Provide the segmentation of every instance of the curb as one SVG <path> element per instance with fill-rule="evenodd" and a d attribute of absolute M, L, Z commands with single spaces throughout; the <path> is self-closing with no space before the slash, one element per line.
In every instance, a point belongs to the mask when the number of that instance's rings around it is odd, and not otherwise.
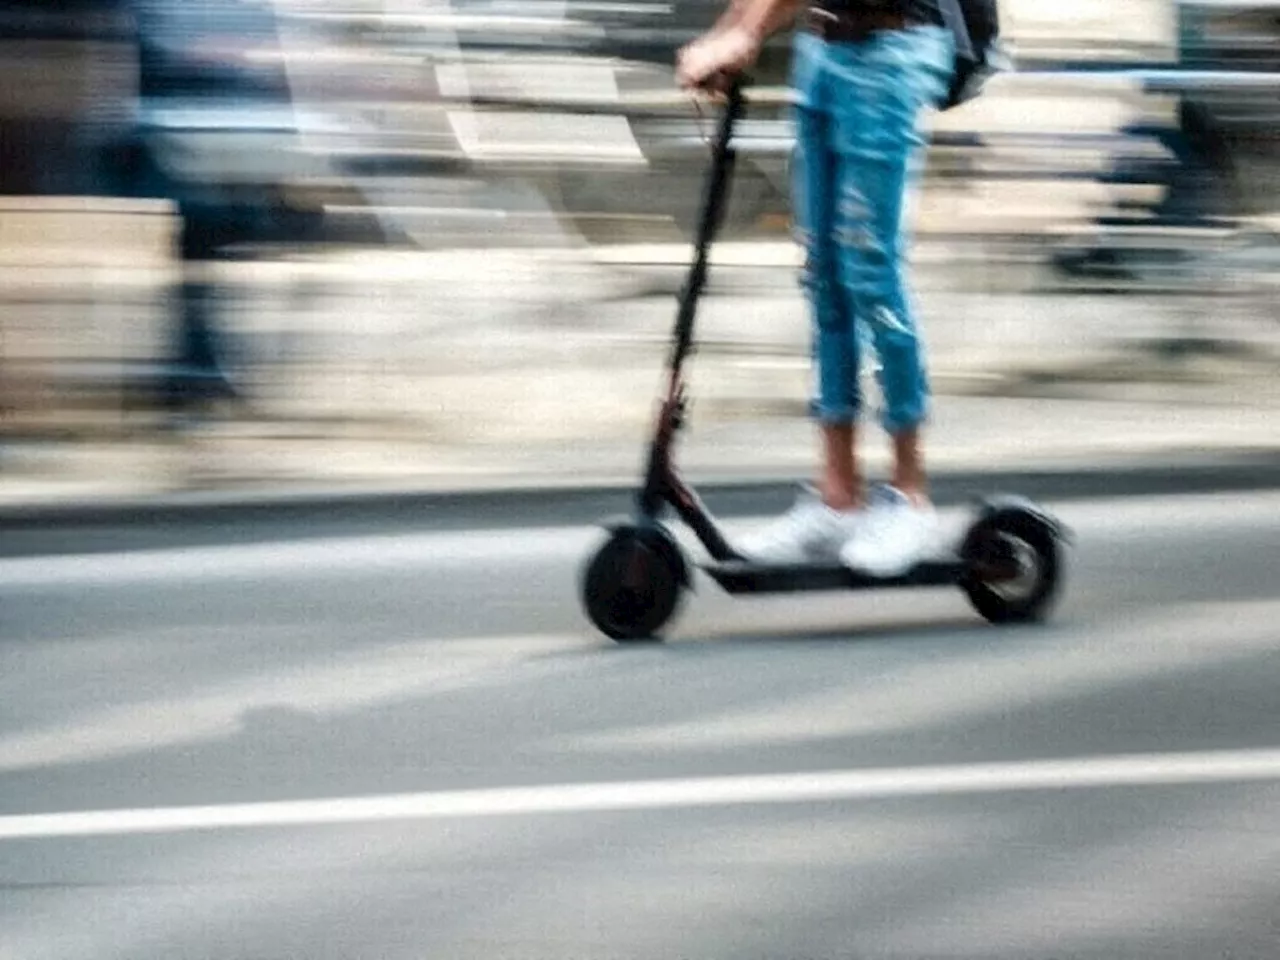
<path fill-rule="evenodd" d="M 242 489 L 81 503 L 0 507 L 0 557 L 112 552 L 205 545 L 228 545 L 369 535 L 593 525 L 607 517 L 630 513 L 637 478 L 582 482 L 514 481 L 475 487 L 393 489 Z M 935 500 L 942 507 L 960 506 L 986 494 L 1015 493 L 1043 502 L 1220 493 L 1241 493 L 1280 489 L 1280 450 L 1171 459 L 1133 464 L 1045 470 L 962 470 L 935 473 L 932 483 Z M 772 476 L 693 479 L 708 507 L 720 517 L 750 517 L 782 512 L 794 498 L 797 478 Z"/>

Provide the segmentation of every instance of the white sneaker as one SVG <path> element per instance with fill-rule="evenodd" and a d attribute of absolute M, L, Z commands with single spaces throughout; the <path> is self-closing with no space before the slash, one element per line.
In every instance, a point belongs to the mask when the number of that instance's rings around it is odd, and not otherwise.
<path fill-rule="evenodd" d="M 743 538 L 737 546 L 738 551 L 748 560 L 760 563 L 786 564 L 790 563 L 833 562 L 839 559 L 841 549 L 855 533 L 862 513 L 837 511 L 829 507 L 812 491 L 805 491 L 791 510 L 762 530 Z"/>
<path fill-rule="evenodd" d="M 855 536 L 845 544 L 840 553 L 841 560 L 851 569 L 870 576 L 887 578 L 905 575 L 937 545 L 939 531 L 937 515 L 931 506 L 921 507 L 914 504 L 904 494 L 890 486 L 882 485 L 872 491 L 867 508 Z"/>

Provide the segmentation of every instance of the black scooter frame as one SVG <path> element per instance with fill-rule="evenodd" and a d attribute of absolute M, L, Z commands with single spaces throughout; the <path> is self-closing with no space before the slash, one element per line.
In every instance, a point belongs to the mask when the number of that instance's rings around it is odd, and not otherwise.
<path fill-rule="evenodd" d="M 667 382 L 649 453 L 644 482 L 638 494 L 637 510 L 642 521 L 656 522 L 665 504 L 670 506 L 693 531 L 715 561 L 732 562 L 743 559 L 730 546 L 696 493 L 680 479 L 670 458 L 675 439 L 685 421 L 687 401 L 682 365 L 693 349 L 693 330 L 697 305 L 707 279 L 709 249 L 723 217 L 736 160 L 732 139 L 735 127 L 746 106 L 741 81 L 732 82 L 712 146 L 712 163 L 705 185 L 695 241 L 694 260 L 680 295 L 672 346 L 666 365 Z"/>

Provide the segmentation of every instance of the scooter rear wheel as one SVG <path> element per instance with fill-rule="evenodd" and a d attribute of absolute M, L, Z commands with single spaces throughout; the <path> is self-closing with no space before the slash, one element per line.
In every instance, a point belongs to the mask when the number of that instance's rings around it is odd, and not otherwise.
<path fill-rule="evenodd" d="M 638 642 L 659 640 L 658 633 L 676 613 L 683 591 L 683 586 L 678 549 L 661 530 L 630 526 L 614 530 L 588 563 L 582 579 L 582 601 L 589 619 L 602 634 L 618 642 Z"/>
<path fill-rule="evenodd" d="M 968 532 L 961 553 L 967 569 L 960 584 L 977 612 L 991 624 L 1018 624 L 1044 620 L 1060 593 L 1063 570 L 1062 550 L 1058 535 L 1044 519 L 1030 512 L 1011 510 L 998 512 L 981 520 Z"/>

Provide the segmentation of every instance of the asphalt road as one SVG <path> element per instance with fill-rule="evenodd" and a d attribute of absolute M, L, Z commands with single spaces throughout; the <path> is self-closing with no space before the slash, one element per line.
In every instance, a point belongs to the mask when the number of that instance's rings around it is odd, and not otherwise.
<path fill-rule="evenodd" d="M 244 958 L 745 958 L 1274 959 L 1280 944 L 1280 492 L 1230 495 L 1063 503 L 1059 511 L 1079 535 L 1069 590 L 1050 625 L 1004 631 L 984 626 L 951 591 L 731 601 L 704 584 L 663 647 L 617 648 L 590 634 L 574 602 L 576 568 L 597 534 L 581 527 L 427 532 L 0 559 L 0 958 Z"/>

